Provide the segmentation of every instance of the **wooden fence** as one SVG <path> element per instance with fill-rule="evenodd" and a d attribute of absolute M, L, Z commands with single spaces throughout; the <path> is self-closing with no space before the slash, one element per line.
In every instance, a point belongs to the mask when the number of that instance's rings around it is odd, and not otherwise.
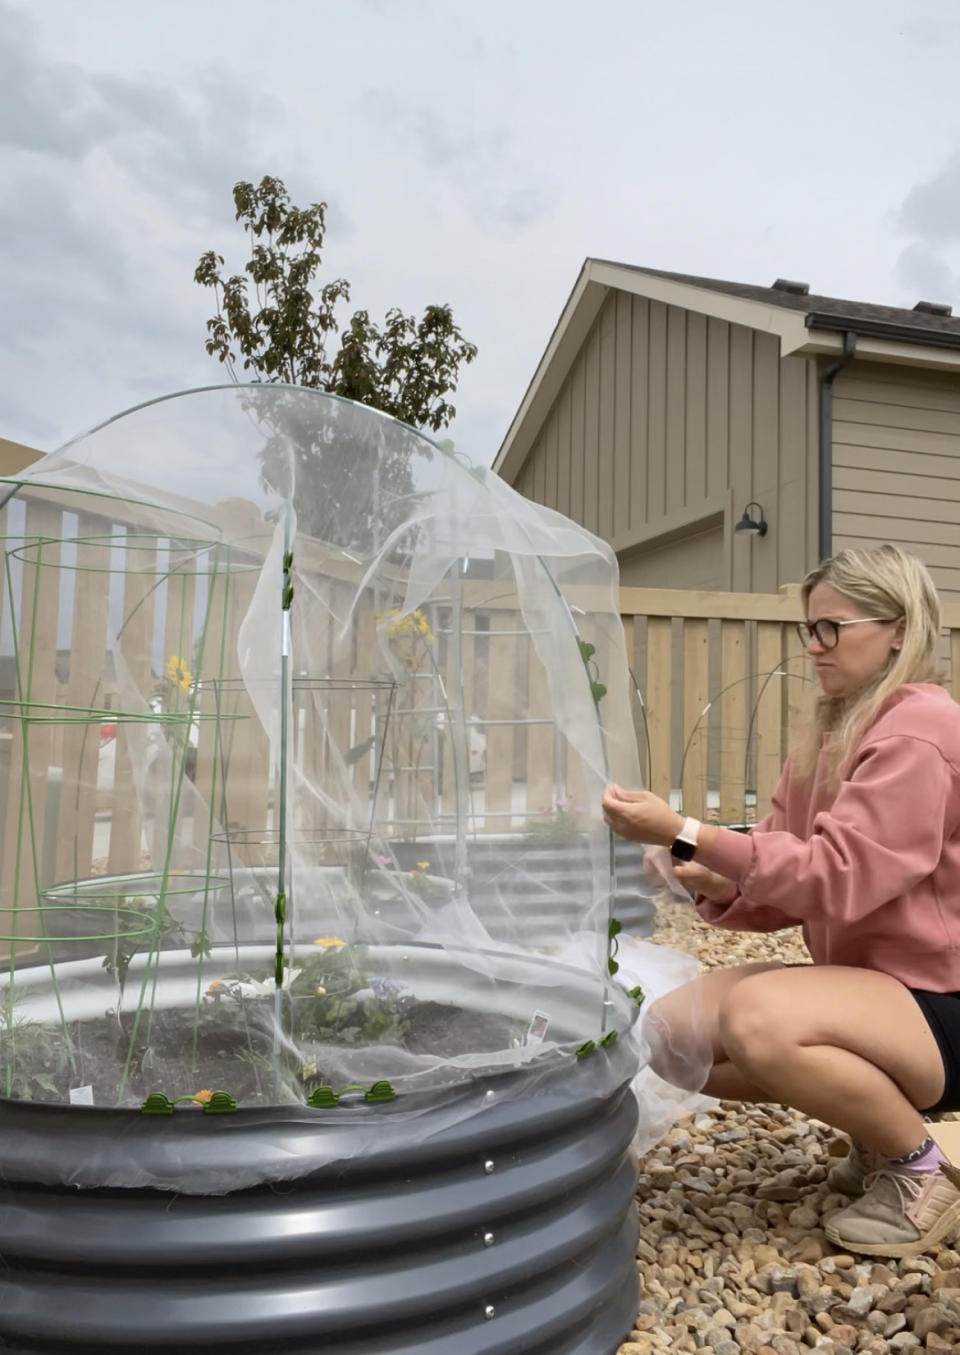
<path fill-rule="evenodd" d="M 201 613 L 211 636 L 196 677 L 206 682 L 215 659 L 221 665 L 201 692 L 195 726 L 186 715 L 179 724 L 181 746 L 192 739 L 187 786 L 171 788 L 197 861 L 214 827 L 236 832 L 238 854 L 262 860 L 276 826 L 277 798 L 266 774 L 268 744 L 234 668 L 239 630 L 255 586 L 255 571 L 215 576 L 171 538 L 135 536 L 129 525 L 37 496 L 0 512 L 4 576 L 0 593 L 0 708 L 0 912 L 39 886 L 164 866 L 158 835 L 150 843 L 147 818 L 164 816 L 142 798 L 143 760 L 156 754 L 157 734 L 147 711 L 113 729 L 101 709 L 123 707 L 122 677 L 103 663 L 108 637 L 123 619 L 124 642 L 116 652 L 128 688 L 147 698 L 161 687 L 184 707 L 188 694 L 165 671 L 174 655 L 194 665 Z M 317 782 L 340 775 L 365 802 L 377 771 L 377 738 L 385 736 L 376 829 L 385 836 L 401 836 L 419 822 L 440 833 L 453 826 L 459 800 L 449 735 L 450 692 L 458 691 L 471 754 L 467 776 L 469 828 L 476 833 L 524 832 L 558 825 L 585 795 L 577 759 L 554 724 L 545 675 L 508 580 L 466 582 L 459 601 L 437 596 L 424 606 L 422 631 L 403 629 L 396 634 L 396 666 L 408 677 L 394 695 L 378 677 L 375 607 L 357 608 L 330 669 L 303 666 L 294 704 L 295 739 L 321 722 L 325 732 L 314 753 Z M 794 629 L 801 610 L 796 588 L 760 595 L 624 588 L 619 599 L 634 690 L 633 710 L 642 776 L 654 790 L 696 816 L 736 822 L 764 814 L 787 749 L 791 722 L 815 687 Z M 299 627 L 316 638 L 321 658 L 343 595 L 352 596 L 357 582 L 319 555 L 302 563 L 324 579 Z M 960 604 L 944 607 L 944 676 L 960 696 Z M 320 831 L 334 821 L 319 801 L 303 823 Z M 119 572 L 114 555 L 134 552 L 136 567 Z M 217 710 L 242 717 L 218 734 Z M 231 803 L 225 800 L 226 762 L 232 766 Z M 17 700 L 31 703 L 26 721 L 17 714 Z M 458 605 L 463 624 L 450 628 Z"/>
<path fill-rule="evenodd" d="M 798 585 L 790 585 L 775 594 L 746 594 L 685 590 L 622 588 L 620 598 L 628 653 L 638 686 L 636 728 L 649 787 L 695 816 L 740 822 L 765 815 L 788 747 L 792 724 L 817 691 L 811 664 L 802 651 L 795 628 L 802 615 Z M 955 699 L 960 700 L 960 604 L 943 606 L 942 677 Z"/>

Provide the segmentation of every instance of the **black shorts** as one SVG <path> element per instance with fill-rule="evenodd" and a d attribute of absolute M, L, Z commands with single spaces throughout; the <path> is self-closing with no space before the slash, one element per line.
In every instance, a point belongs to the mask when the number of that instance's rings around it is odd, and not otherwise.
<path fill-rule="evenodd" d="M 926 1115 L 960 1111 L 960 992 L 950 992 L 944 993 L 908 988 L 918 1005 L 937 1043 L 943 1063 L 945 1080 L 943 1094 L 936 1104 L 920 1111 Z M 790 968 L 808 967 L 809 962 L 792 962 L 783 966 Z"/>
<path fill-rule="evenodd" d="M 919 1006 L 938 1045 L 944 1066 L 945 1084 L 943 1095 L 935 1105 L 925 1109 L 922 1113 L 929 1114 L 960 1110 L 960 992 L 941 993 L 915 989 L 909 989 Z"/>

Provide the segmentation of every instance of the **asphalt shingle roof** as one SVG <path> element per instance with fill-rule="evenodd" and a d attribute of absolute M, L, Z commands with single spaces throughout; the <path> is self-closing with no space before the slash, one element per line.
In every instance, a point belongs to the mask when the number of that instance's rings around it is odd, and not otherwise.
<path fill-rule="evenodd" d="M 916 331 L 916 341 L 922 343 L 933 335 L 949 336 L 960 342 L 960 316 L 944 316 L 916 310 L 811 294 L 801 294 L 770 286 L 761 286 L 618 263 L 614 261 L 604 261 L 630 270 L 687 284 L 708 290 L 801 312 L 808 316 L 837 317 L 837 328 L 847 328 L 840 320 L 862 321 L 869 325 L 894 325 Z M 834 326 L 816 325 L 819 328 Z"/>

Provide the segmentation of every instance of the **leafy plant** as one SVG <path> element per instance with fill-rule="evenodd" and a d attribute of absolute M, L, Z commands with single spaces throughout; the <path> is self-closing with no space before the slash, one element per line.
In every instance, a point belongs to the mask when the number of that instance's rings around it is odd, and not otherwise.
<path fill-rule="evenodd" d="M 575 805 L 564 799 L 557 800 L 552 809 L 544 808 L 540 813 L 527 819 L 524 830 L 528 837 L 553 843 L 576 840 L 584 835 L 588 828 L 588 817 L 582 807 Z"/>
<path fill-rule="evenodd" d="M 122 998 L 131 960 L 145 946 L 152 947 L 168 936 L 173 936 L 184 945 L 188 945 L 193 959 L 210 955 L 210 940 L 203 931 L 191 932 L 169 913 L 164 900 L 137 896 L 121 900 L 115 913 L 117 933 L 107 939 L 101 966 L 118 982 Z"/>
<path fill-rule="evenodd" d="M 70 1055 L 62 1029 L 57 1025 L 17 1018 L 13 1005 L 5 1005 L 0 1011 L 0 1094 L 18 1100 L 61 1099 L 70 1068 Z"/>
<path fill-rule="evenodd" d="M 368 973 L 366 949 L 347 944 L 337 937 L 320 937 L 316 952 L 300 960 L 283 987 L 285 999 L 292 1004 L 291 1031 L 294 1043 L 288 1052 L 289 1073 L 306 1092 L 321 1084 L 324 1073 L 307 1054 L 299 1053 L 302 1046 L 329 1044 L 352 1046 L 377 1043 L 400 1043 L 409 1030 L 408 999 L 393 979 Z M 260 977 L 249 973 L 213 981 L 206 993 L 221 1012 L 233 1010 L 251 1015 L 255 1026 L 261 1024 L 255 1015 L 259 1006 L 264 1008 L 264 1022 L 271 1019 L 265 1007 L 270 975 L 265 973 Z M 251 1054 L 251 1063 L 259 1056 Z"/>

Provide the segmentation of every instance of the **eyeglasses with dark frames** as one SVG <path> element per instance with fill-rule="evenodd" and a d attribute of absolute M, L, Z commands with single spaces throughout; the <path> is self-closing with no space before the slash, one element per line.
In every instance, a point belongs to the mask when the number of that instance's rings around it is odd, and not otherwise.
<path fill-rule="evenodd" d="M 826 650 L 831 650 L 837 646 L 840 636 L 841 627 L 868 623 L 879 624 L 894 624 L 894 620 L 887 618 L 870 618 L 866 617 L 849 620 L 835 620 L 826 618 L 813 622 L 798 622 L 796 628 L 803 649 L 809 649 L 810 643 L 814 640 Z"/>

